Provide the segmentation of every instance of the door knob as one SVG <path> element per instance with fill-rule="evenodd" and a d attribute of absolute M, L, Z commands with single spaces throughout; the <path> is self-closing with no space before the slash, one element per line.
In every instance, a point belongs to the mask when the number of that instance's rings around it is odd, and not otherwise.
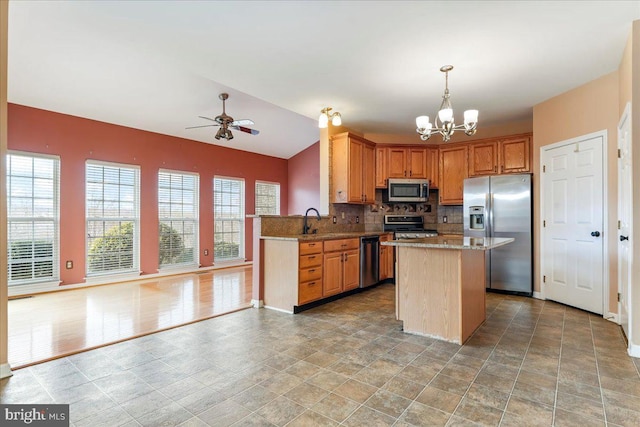
<path fill-rule="evenodd" d="M 595 237 L 599 237 L 600 236 L 600 232 L 598 231 L 593 231 L 592 233 L 591 231 L 591 236 Z"/>
<path fill-rule="evenodd" d="M 629 239 L 628 236 L 625 236 L 621 235 L 620 234 L 619 239 L 621 242 L 625 240 L 628 240 Z"/>

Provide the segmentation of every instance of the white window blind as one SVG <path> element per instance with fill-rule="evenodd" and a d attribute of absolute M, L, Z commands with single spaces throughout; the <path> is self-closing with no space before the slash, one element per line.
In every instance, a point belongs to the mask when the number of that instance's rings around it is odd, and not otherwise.
<path fill-rule="evenodd" d="M 159 244 L 159 262 L 160 268 L 166 267 L 196 265 L 198 261 L 198 175 L 165 171 L 160 171 L 158 175 Z"/>
<path fill-rule="evenodd" d="M 111 273 L 139 272 L 139 168 L 111 164 L 92 162 L 86 162 L 86 215 L 87 237 L 87 276 Z"/>
<path fill-rule="evenodd" d="M 280 184 L 256 181 L 255 188 L 255 215 L 280 215 Z"/>
<path fill-rule="evenodd" d="M 214 177 L 214 260 L 221 261 L 240 259 L 244 259 L 244 181 L 240 179 Z"/>
<path fill-rule="evenodd" d="M 59 280 L 59 160 L 50 157 L 22 154 L 8 154 L 7 159 L 7 229 L 8 259 L 8 286 L 48 281 Z"/>

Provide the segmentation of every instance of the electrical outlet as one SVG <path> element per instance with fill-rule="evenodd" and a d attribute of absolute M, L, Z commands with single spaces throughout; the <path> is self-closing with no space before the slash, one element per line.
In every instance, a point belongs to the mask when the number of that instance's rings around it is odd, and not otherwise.
<path fill-rule="evenodd" d="M 344 219 L 345 219 L 345 213 L 343 212 L 341 212 L 341 218 Z"/>
<path fill-rule="evenodd" d="M 448 221 L 448 219 L 446 215 L 444 216 L 443 217 L 443 223 L 447 223 Z"/>
<path fill-rule="evenodd" d="M 209 251 L 208 249 L 204 249 L 204 256 L 208 256 L 209 255 Z"/>
<path fill-rule="evenodd" d="M 337 223 L 337 217 L 335 215 L 332 217 L 332 221 L 334 225 L 335 224 Z"/>
<path fill-rule="evenodd" d="M 359 216 L 356 216 L 356 223 L 359 223 Z"/>
<path fill-rule="evenodd" d="M 73 267 L 73 261 L 71 260 L 67 260 L 66 263 L 66 269 L 72 269 Z"/>

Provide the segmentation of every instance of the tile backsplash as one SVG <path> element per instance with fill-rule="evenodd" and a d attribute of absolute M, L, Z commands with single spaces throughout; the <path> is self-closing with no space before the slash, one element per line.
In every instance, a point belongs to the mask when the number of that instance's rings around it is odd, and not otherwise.
<path fill-rule="evenodd" d="M 412 215 L 418 214 L 423 216 L 425 229 L 437 229 L 438 233 L 443 234 L 462 234 L 463 230 L 463 211 L 462 206 L 442 206 L 437 204 L 438 194 L 437 190 L 431 190 L 430 193 L 429 201 L 424 203 L 382 203 L 382 191 L 376 190 L 376 203 L 373 205 L 368 205 L 364 207 L 364 219 L 366 231 L 379 231 L 383 229 L 384 215 L 401 215 L 405 214 Z"/>

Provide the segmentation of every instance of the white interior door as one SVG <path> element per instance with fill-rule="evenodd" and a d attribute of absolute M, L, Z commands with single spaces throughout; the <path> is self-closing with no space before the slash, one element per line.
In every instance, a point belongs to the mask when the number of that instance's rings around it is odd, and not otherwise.
<path fill-rule="evenodd" d="M 599 314 L 603 314 L 603 252 L 604 248 L 603 211 L 603 158 L 604 134 L 594 134 L 544 148 L 542 157 L 543 171 L 542 178 L 543 234 L 542 257 L 545 298 Z"/>
<path fill-rule="evenodd" d="M 618 282 L 620 323 L 627 337 L 630 337 L 630 291 L 632 259 L 632 247 L 628 239 L 632 232 L 632 187 L 631 152 L 632 148 L 631 139 L 631 118 L 630 105 L 628 103 L 618 126 L 618 216 L 619 220 L 618 231 Z"/>

